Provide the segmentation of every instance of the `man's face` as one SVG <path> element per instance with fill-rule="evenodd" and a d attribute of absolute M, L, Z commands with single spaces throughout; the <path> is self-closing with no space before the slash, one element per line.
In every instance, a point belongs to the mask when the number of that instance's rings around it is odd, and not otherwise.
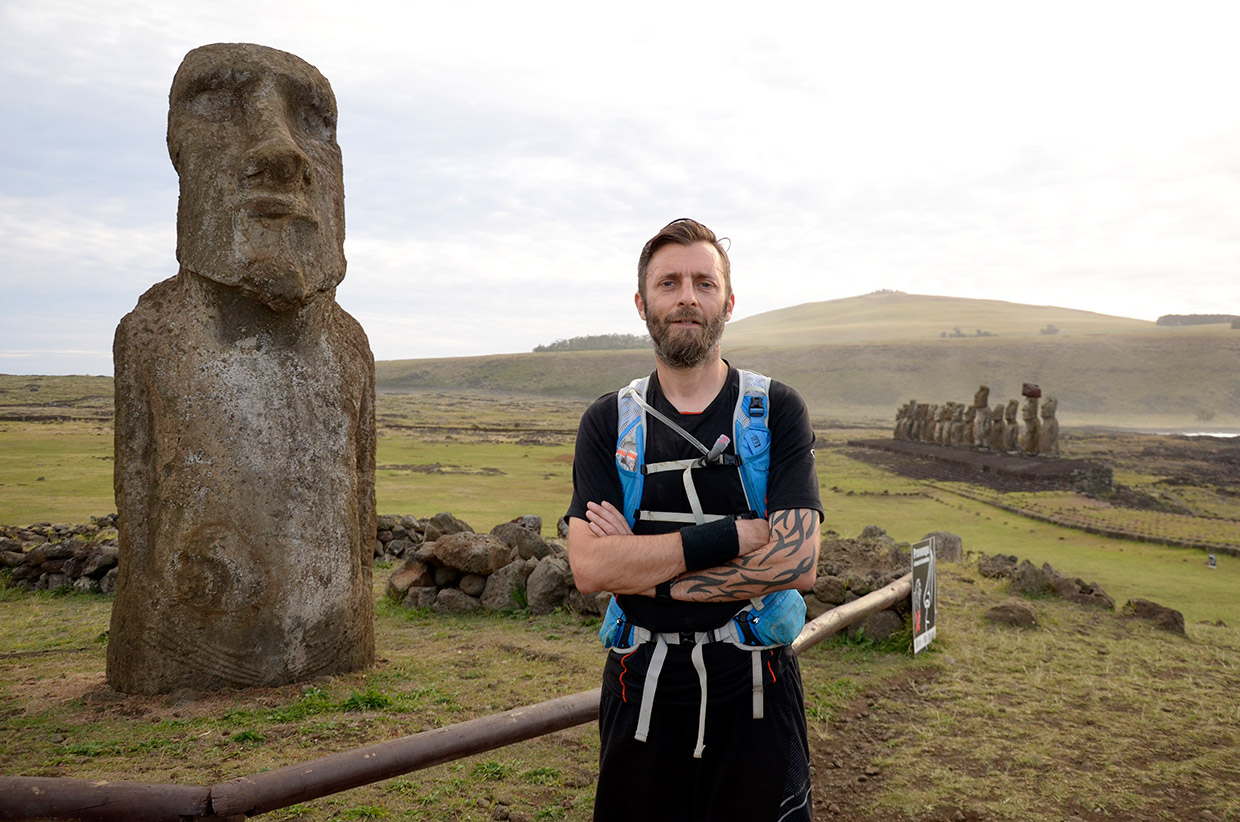
<path fill-rule="evenodd" d="M 182 187 L 178 212 L 178 260 L 185 269 L 225 285 L 236 286 L 279 312 L 297 305 L 315 293 L 334 289 L 345 274 L 342 157 L 336 139 L 336 105 L 330 86 L 318 71 L 293 55 L 260 46 L 221 43 L 196 49 L 186 57 L 172 83 L 167 144 Z"/>
<path fill-rule="evenodd" d="M 703 242 L 685 246 L 670 243 L 658 249 L 650 258 L 645 281 L 645 298 L 640 292 L 634 297 L 639 314 L 644 320 L 654 343 L 656 356 L 671 367 L 684 369 L 693 368 L 705 362 L 717 348 L 726 322 L 731 316 L 735 297 L 728 291 L 717 253 L 710 244 Z"/>

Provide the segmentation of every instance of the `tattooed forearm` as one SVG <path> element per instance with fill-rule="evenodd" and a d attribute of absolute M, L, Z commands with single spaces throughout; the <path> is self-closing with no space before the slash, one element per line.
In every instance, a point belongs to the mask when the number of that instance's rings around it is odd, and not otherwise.
<path fill-rule="evenodd" d="M 763 548 L 718 567 L 683 575 L 673 585 L 673 598 L 689 601 L 727 601 L 751 598 L 776 590 L 793 587 L 800 581 L 812 578 L 817 564 L 819 540 L 817 512 L 809 509 L 794 509 L 773 512 L 770 521 L 771 541 Z"/>

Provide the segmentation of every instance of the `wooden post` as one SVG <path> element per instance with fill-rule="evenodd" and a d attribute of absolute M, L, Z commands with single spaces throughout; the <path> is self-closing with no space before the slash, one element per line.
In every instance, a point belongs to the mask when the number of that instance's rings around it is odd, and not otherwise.
<path fill-rule="evenodd" d="M 841 605 L 825 613 L 805 626 L 792 645 L 793 650 L 798 653 L 875 612 L 886 609 L 899 600 L 910 596 L 912 584 L 912 572 L 884 587 L 852 602 Z"/>

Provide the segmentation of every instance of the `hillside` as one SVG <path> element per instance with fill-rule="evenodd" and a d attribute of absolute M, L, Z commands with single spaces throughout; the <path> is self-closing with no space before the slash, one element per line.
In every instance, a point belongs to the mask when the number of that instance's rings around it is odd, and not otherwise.
<path fill-rule="evenodd" d="M 1240 428 L 1240 332 L 1225 325 L 1168 327 L 1149 322 L 1053 307 L 893 293 L 879 293 L 773 311 L 731 323 L 724 337 L 724 353 L 730 360 L 791 383 L 806 397 L 815 420 L 890 421 L 898 406 L 912 398 L 927 403 L 969 402 L 980 383 L 991 387 L 991 404 L 1019 397 L 1022 382 L 1039 383 L 1046 395 L 1059 398 L 1061 426 L 1094 425 L 1142 428 Z M 454 358 L 379 361 L 375 366 L 378 391 L 392 393 L 420 391 L 535 395 L 586 402 L 653 368 L 649 350 L 532 353 Z M 110 411 L 110 377 L 0 377 L 0 403 L 5 417 L 55 417 L 79 405 L 73 416 L 106 416 Z M 995 336 L 943 337 L 955 328 L 968 335 L 980 329 Z M 1039 334 L 1049 323 L 1060 330 L 1054 335 Z"/>
<path fill-rule="evenodd" d="M 1240 332 L 1223 325 L 1171 328 L 1144 321 L 1061 308 L 894 293 L 879 293 L 773 311 L 731 323 L 724 337 L 724 356 L 794 385 L 806 398 L 816 419 L 887 420 L 909 399 L 935 403 L 951 400 L 969 403 L 979 384 L 991 386 L 991 404 L 1019 397 L 1022 383 L 1033 382 L 1060 400 L 1061 424 L 1184 428 L 1240 425 Z M 377 363 L 379 390 L 406 391 L 414 389 L 504 391 L 589 400 L 652 368 L 648 350 L 529 354 Z M 943 337 L 957 327 L 968 335 L 980 329 L 995 336 Z M 1060 330 L 1056 335 L 1040 334 L 1049 323 Z"/>
<path fill-rule="evenodd" d="M 730 323 L 726 338 L 735 346 L 777 345 L 782 346 L 936 339 L 956 331 L 972 338 L 980 331 L 1003 337 L 1036 337 L 1051 324 L 1062 334 L 1130 333 L 1155 328 L 1152 322 L 1051 306 L 1038 306 L 991 300 L 907 294 L 900 292 L 876 292 L 867 295 L 813 303 L 763 313 Z"/>

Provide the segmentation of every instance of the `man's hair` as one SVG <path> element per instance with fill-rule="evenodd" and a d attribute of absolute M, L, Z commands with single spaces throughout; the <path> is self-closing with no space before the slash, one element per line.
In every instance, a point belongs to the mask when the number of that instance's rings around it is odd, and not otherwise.
<path fill-rule="evenodd" d="M 638 292 L 644 301 L 646 297 L 646 275 L 650 260 L 659 249 L 673 243 L 687 247 L 701 241 L 710 244 L 718 254 L 720 269 L 724 279 L 725 295 L 731 295 L 730 268 L 730 261 L 726 250 L 720 239 L 709 228 L 690 218 L 679 218 L 666 225 L 645 244 L 640 255 L 638 265 Z"/>

